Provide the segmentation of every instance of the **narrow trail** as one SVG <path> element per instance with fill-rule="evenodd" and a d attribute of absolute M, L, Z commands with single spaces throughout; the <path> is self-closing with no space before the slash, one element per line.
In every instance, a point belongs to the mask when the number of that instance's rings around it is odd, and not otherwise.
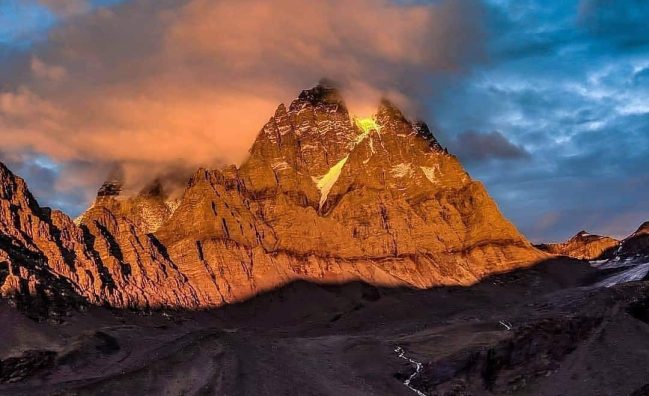
<path fill-rule="evenodd" d="M 423 368 L 423 364 L 412 359 L 405 355 L 405 351 L 402 347 L 398 346 L 393 350 L 397 353 L 399 358 L 403 359 L 408 361 L 415 366 L 416 370 L 409 378 L 404 381 L 404 385 L 414 392 L 420 396 L 427 396 L 426 394 L 415 388 L 411 384 L 412 380 L 419 375 Z"/>

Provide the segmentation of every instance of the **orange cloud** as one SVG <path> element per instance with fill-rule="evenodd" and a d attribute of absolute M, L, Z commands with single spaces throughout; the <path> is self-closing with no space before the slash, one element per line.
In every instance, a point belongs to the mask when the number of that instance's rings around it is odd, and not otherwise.
<path fill-rule="evenodd" d="M 302 89 L 312 86 L 323 76 L 339 81 L 354 113 L 361 115 L 373 111 L 380 96 L 387 96 L 414 109 L 428 77 L 441 72 L 455 73 L 466 69 L 481 56 L 481 10 L 476 1 L 447 0 L 425 5 L 408 5 L 387 0 L 328 0 L 309 2 L 298 0 L 259 1 L 255 0 L 222 1 L 206 0 L 169 1 L 135 0 L 119 6 L 80 15 L 87 2 L 75 1 L 73 7 L 56 0 L 42 0 L 66 14 L 75 14 L 52 33 L 48 42 L 35 49 L 30 61 L 31 74 L 18 76 L 12 82 L 13 90 L 0 92 L 0 137 L 5 143 L 4 150 L 27 150 L 46 154 L 58 161 L 71 161 L 126 164 L 131 180 L 140 181 L 179 163 L 190 167 L 242 162 L 256 134 L 280 102 L 288 102 Z"/>
<path fill-rule="evenodd" d="M 77 15 L 82 14 L 90 10 L 90 6 L 86 0 L 38 0 L 41 4 L 49 8 L 58 15 L 62 17 L 68 17 Z"/>
<path fill-rule="evenodd" d="M 60 81 L 64 79 L 67 74 L 64 68 L 54 65 L 48 65 L 43 62 L 37 57 L 33 57 L 31 61 L 31 70 L 35 77 L 40 78 L 46 79 L 54 81 Z"/>

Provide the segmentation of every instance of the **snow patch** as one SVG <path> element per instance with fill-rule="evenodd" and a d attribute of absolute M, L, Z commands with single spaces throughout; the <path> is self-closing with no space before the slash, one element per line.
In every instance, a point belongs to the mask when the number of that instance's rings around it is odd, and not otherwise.
<path fill-rule="evenodd" d="M 279 161 L 274 161 L 271 165 L 272 169 L 275 171 L 279 171 L 289 169 L 292 167 L 285 161 L 281 160 Z"/>
<path fill-rule="evenodd" d="M 431 183 L 436 184 L 439 182 L 437 175 L 437 174 L 441 174 L 441 172 L 438 164 L 437 164 L 432 167 L 430 167 L 420 166 L 421 171 L 422 170 L 426 177 Z"/>
<path fill-rule="evenodd" d="M 633 258 L 626 258 L 623 260 L 618 255 L 612 259 L 600 264 L 594 265 L 596 268 L 603 269 L 611 269 L 627 267 L 635 266 L 638 262 L 635 262 Z"/>
<path fill-rule="evenodd" d="M 393 177 L 401 178 L 409 176 L 411 176 L 413 172 L 413 168 L 412 164 L 408 163 L 401 163 L 396 165 L 391 168 L 390 172 Z"/>
<path fill-rule="evenodd" d="M 593 267 L 598 268 L 609 261 L 608 259 L 605 259 L 601 260 L 593 260 L 589 261 L 589 264 Z"/>
<path fill-rule="evenodd" d="M 321 198 L 319 203 L 320 209 L 326 201 L 329 193 L 331 189 L 338 179 L 343 168 L 348 159 L 348 156 L 346 156 L 333 166 L 329 170 L 326 174 L 318 178 L 311 178 L 315 181 L 313 182 L 317 181 L 317 186 L 321 194 Z"/>
<path fill-rule="evenodd" d="M 642 279 L 649 274 L 649 263 L 644 263 L 636 266 L 620 273 L 611 276 L 597 283 L 596 286 L 603 287 L 611 287 L 623 283 L 641 280 Z"/>

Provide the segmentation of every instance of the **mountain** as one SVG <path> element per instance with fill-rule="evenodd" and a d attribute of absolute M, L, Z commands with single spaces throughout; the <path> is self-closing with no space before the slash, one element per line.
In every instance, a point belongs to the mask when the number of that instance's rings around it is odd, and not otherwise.
<path fill-rule="evenodd" d="M 481 183 L 472 180 L 455 157 L 442 148 L 425 124 L 407 120 L 393 104 L 384 100 L 370 118 L 353 118 L 337 89 L 322 84 L 301 93 L 289 106 L 280 105 L 256 138 L 247 160 L 239 167 L 195 171 L 180 197 L 171 199 L 161 179 L 134 196 L 123 194 L 119 177 L 104 184 L 91 208 L 74 222 L 61 212 L 40 208 L 21 180 L 2 167 L 2 204 L 3 262 L 10 269 L 1 283 L 3 296 L 21 291 L 31 294 L 57 279 L 93 304 L 105 304 L 117 307 L 211 307 L 237 302 L 297 280 L 337 284 L 359 280 L 376 286 L 426 288 L 439 285 L 468 285 L 488 275 L 530 265 L 549 256 L 533 247 L 500 212 Z M 15 251 L 33 255 L 37 272 L 22 268 Z"/>
<path fill-rule="evenodd" d="M 638 259 L 642 260 L 649 259 L 649 221 L 642 224 L 635 232 L 621 242 L 619 247 L 615 254 L 618 257 L 625 259 Z"/>
<path fill-rule="evenodd" d="M 143 188 L 138 194 L 132 195 L 124 190 L 124 177 L 118 168 L 109 177 L 100 188 L 94 201 L 89 209 L 74 221 L 78 224 L 82 224 L 86 218 L 90 218 L 94 208 L 105 208 L 117 216 L 127 218 L 144 233 L 153 233 L 172 215 L 179 203 L 179 197 L 168 191 L 170 187 L 168 182 L 165 188 L 161 179 L 157 178 Z M 177 182 L 174 177 L 171 181 L 175 191 Z"/>
<path fill-rule="evenodd" d="M 614 250 L 620 245 L 620 241 L 609 237 L 591 234 L 585 231 L 581 231 L 564 243 L 542 244 L 536 246 L 540 249 L 552 254 L 566 256 L 579 259 L 591 260 L 595 260 Z"/>
<path fill-rule="evenodd" d="M 614 274 L 600 281 L 597 285 L 610 287 L 617 284 L 646 279 L 649 275 L 649 222 L 645 222 L 632 234 L 622 240 L 618 240 L 609 237 L 590 234 L 582 231 L 564 243 L 548 244 L 537 245 L 538 248 L 551 254 L 569 257 L 584 260 L 589 260 L 593 266 L 603 270 L 617 270 Z"/>
<path fill-rule="evenodd" d="M 60 212 L 40 208 L 28 190 L 24 181 L 14 176 L 4 165 L 0 163 L 0 296 L 10 296 L 13 304 L 35 316 L 48 316 L 57 305 L 67 305 L 78 302 L 76 283 L 61 274 L 63 268 L 74 254 L 62 241 L 61 229 L 69 219 Z"/>
<path fill-rule="evenodd" d="M 24 181 L 11 173 L 4 165 L 0 165 L 0 232 L 2 243 L 0 247 L 0 290 L 3 296 L 29 300 L 28 296 L 38 296 L 43 306 L 56 305 L 70 295 L 80 295 L 93 304 L 107 304 L 119 307 L 134 306 L 183 306 L 183 302 L 195 301 L 196 297 L 186 285 L 186 279 L 162 253 L 156 244 L 154 237 L 139 232 L 133 224 L 105 209 L 97 208 L 95 220 L 92 224 L 78 226 L 67 216 L 59 211 L 41 208 L 28 190 Z M 136 251 L 137 261 L 131 263 L 124 258 Z"/>
<path fill-rule="evenodd" d="M 384 100 L 371 118 L 352 118 L 337 90 L 324 85 L 303 92 L 288 106 L 280 105 L 258 136 L 245 163 L 216 170 L 199 169 L 177 189 L 177 181 L 160 176 L 136 193 L 127 189 L 119 171 L 108 178 L 91 207 L 75 221 L 59 211 L 39 206 L 23 180 L 0 164 L 0 295 L 0 338 L 0 395 L 100 394 L 104 395 L 147 394 L 420 395 L 492 395 L 505 394 L 562 395 L 646 395 L 648 391 L 649 307 L 648 282 L 618 283 L 644 279 L 649 271 L 649 222 L 622 242 L 581 232 L 565 244 L 543 246 L 548 252 L 537 250 L 503 217 L 487 193 L 437 141 L 426 124 L 408 121 L 395 106 Z"/>
<path fill-rule="evenodd" d="M 591 234 L 585 231 L 581 231 L 564 243 L 555 243 L 534 245 L 539 249 L 554 255 L 560 255 L 578 259 L 588 260 L 602 262 L 627 262 L 649 261 L 649 220 L 640 226 L 635 232 L 622 240 L 618 240 L 610 237 Z"/>
<path fill-rule="evenodd" d="M 602 256 L 600 260 L 593 262 L 594 265 L 601 269 L 620 269 L 619 272 L 601 281 L 598 285 L 603 286 L 611 286 L 622 283 L 649 279 L 649 222 L 645 222 L 632 234 L 620 242 L 617 248 L 609 254 Z"/>

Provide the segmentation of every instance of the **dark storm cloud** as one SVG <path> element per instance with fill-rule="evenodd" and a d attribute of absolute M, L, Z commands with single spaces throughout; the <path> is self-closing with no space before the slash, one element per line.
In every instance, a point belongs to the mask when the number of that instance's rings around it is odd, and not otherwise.
<path fill-rule="evenodd" d="M 616 45 L 630 49 L 637 47 L 645 47 L 649 45 L 649 2 L 642 0 L 581 0 L 579 20 L 589 32 L 601 39 Z"/>
<path fill-rule="evenodd" d="M 490 64 L 477 70 L 472 76 L 444 88 L 430 103 L 431 114 L 442 132 L 442 142 L 454 142 L 465 130 L 497 130 L 512 144 L 526 149 L 530 158 L 513 166 L 506 161 L 467 162 L 471 174 L 484 181 L 504 212 L 534 241 L 565 239 L 582 229 L 620 237 L 628 234 L 649 217 L 649 111 L 649 71 L 649 51 L 645 45 L 649 37 L 649 1 L 536 1 L 520 2 L 489 0 Z"/>
<path fill-rule="evenodd" d="M 529 153 L 522 147 L 511 143 L 502 133 L 495 131 L 485 133 L 481 133 L 474 131 L 466 131 L 456 136 L 449 146 L 449 150 L 458 156 L 464 163 L 477 162 L 481 162 L 491 160 L 505 160 L 524 159 L 529 157 Z"/>

